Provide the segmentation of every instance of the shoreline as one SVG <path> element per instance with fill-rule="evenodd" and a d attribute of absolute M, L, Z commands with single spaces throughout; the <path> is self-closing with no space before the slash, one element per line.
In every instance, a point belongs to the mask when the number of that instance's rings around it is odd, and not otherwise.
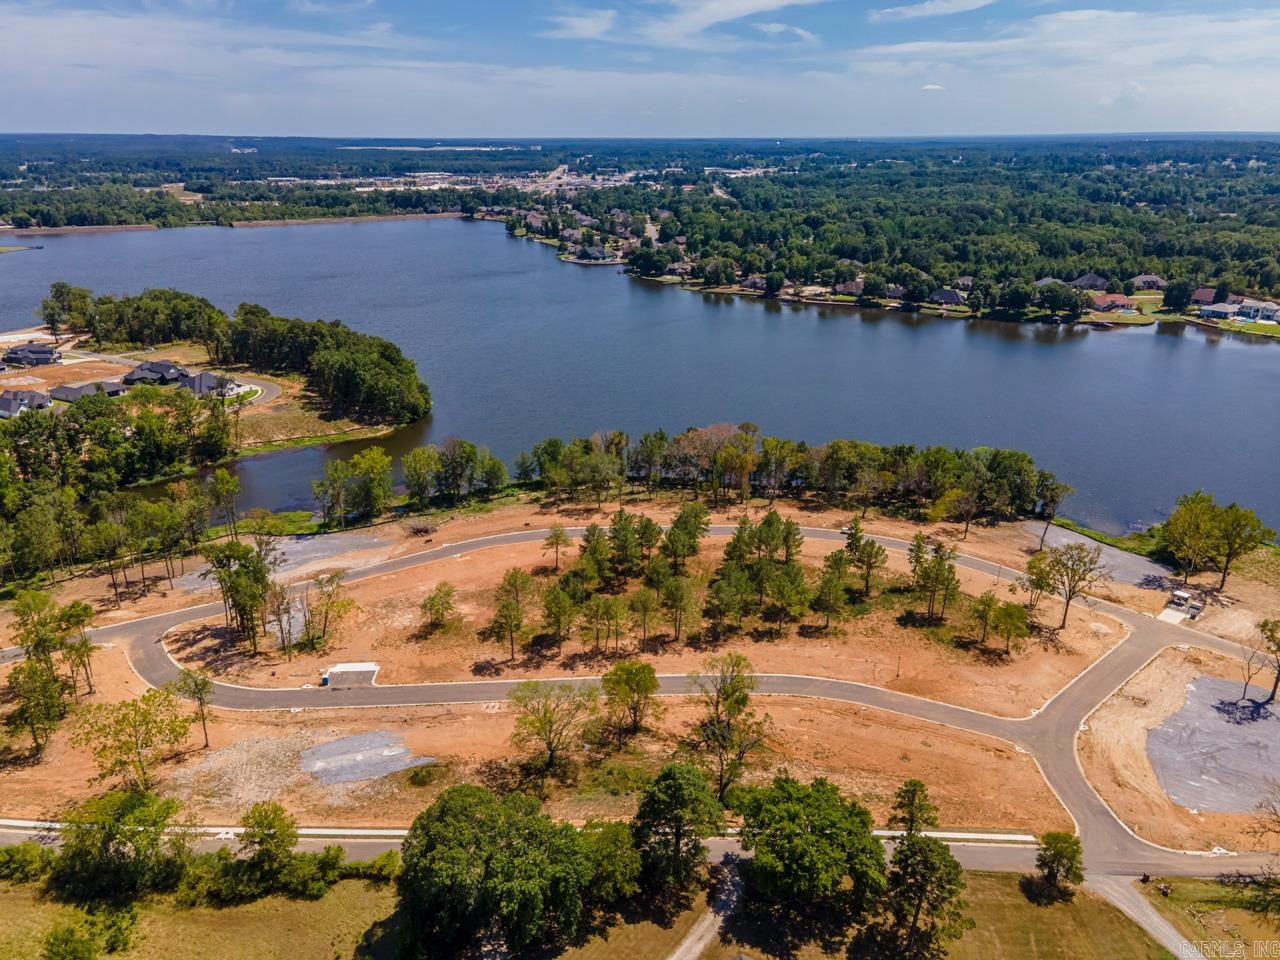
<path fill-rule="evenodd" d="M 233 221 L 229 228 L 242 229 L 264 227 L 303 226 L 368 222 L 384 222 L 445 219 L 465 219 L 465 214 L 459 211 L 451 212 L 410 214 L 383 214 L 357 215 L 337 217 L 320 217 L 288 219 Z"/>
<path fill-rule="evenodd" d="M 114 225 L 90 225 L 78 226 L 72 225 L 57 227 L 28 227 L 24 228 L 6 227 L 0 228 L 0 239 L 7 237 L 25 237 L 48 236 L 64 234 L 89 234 L 156 231 L 161 228 L 156 224 L 116 224 Z"/>

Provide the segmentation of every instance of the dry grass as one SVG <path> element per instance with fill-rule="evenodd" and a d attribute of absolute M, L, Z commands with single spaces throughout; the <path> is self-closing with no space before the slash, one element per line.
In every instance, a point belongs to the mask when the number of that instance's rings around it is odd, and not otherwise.
<path fill-rule="evenodd" d="M 1234 905 L 1229 890 L 1212 880 L 1184 879 L 1161 880 L 1173 888 L 1169 898 L 1158 893 L 1158 882 L 1143 887 L 1153 905 L 1189 940 L 1206 944 L 1205 955 L 1213 957 L 1272 957 L 1280 955 L 1280 930 L 1268 926 L 1257 916 Z"/>
<path fill-rule="evenodd" d="M 1261 583 L 1280 590 L 1280 549 L 1273 547 L 1262 547 L 1237 562 L 1234 572 L 1247 579 Z"/>
<path fill-rule="evenodd" d="M 394 891 L 389 887 L 372 887 L 358 881 L 338 883 L 322 900 L 304 901 L 270 898 L 254 903 L 225 909 L 201 908 L 184 910 L 163 899 L 142 907 L 130 950 L 113 955 L 123 960 L 298 960 L 365 957 L 390 960 L 394 955 L 390 938 L 378 936 L 394 909 Z M 29 960 L 40 955 L 42 940 L 55 923 L 75 916 L 70 909 L 37 898 L 29 888 L 0 886 L 0 960 Z M 367 935 L 371 943 L 366 950 L 359 949 Z"/>
<path fill-rule="evenodd" d="M 1103 960 L 1168 960 L 1169 955 L 1114 907 L 1082 890 L 1071 902 L 1039 907 L 1029 901 L 1020 888 L 1020 878 L 1014 874 L 968 873 L 967 882 L 968 913 L 976 925 L 948 950 L 949 960 Z M 754 931 L 761 936 L 746 943 L 735 940 L 716 943 L 703 955 L 702 960 L 782 960 L 825 960 L 857 956 L 839 943 L 832 952 L 825 952 L 815 944 L 806 944 L 793 952 L 770 946 L 778 938 L 776 929 Z"/>
<path fill-rule="evenodd" d="M 179 909 L 167 897 L 146 904 L 141 909 L 131 949 L 112 955 L 122 960 L 376 960 L 395 960 L 398 934 L 394 888 L 344 880 L 318 901 L 269 898 L 249 904 L 221 909 L 207 908 Z M 663 960 L 706 910 L 704 899 L 696 896 L 692 907 L 665 924 L 647 920 L 620 923 L 604 935 L 596 936 L 557 955 L 563 960 L 601 960 L 624 957 L 634 960 Z M 29 960 L 40 955 L 43 939 L 54 925 L 76 917 L 72 909 L 38 898 L 33 888 L 0 885 L 0 960 Z"/>

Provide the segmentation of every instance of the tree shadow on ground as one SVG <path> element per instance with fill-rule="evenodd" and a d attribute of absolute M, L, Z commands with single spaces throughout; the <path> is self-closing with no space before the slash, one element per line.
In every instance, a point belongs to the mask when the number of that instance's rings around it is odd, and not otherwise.
<path fill-rule="evenodd" d="M 217 674 L 229 673 L 236 669 L 257 665 L 264 650 L 254 655 L 234 630 L 222 624 L 206 624 L 167 640 L 166 645 L 175 659 L 180 660 L 184 654 L 197 657 L 207 671 Z"/>
<path fill-rule="evenodd" d="M 780 905 L 755 896 L 747 886 L 736 910 L 723 924 L 720 936 L 721 942 L 731 946 L 749 948 L 783 960 L 793 960 L 807 947 L 816 947 L 823 955 L 835 955 L 846 948 L 849 938 L 850 914 L 844 905 L 813 905 L 803 908 Z"/>
<path fill-rule="evenodd" d="M 944 622 L 942 618 L 936 616 L 930 617 L 927 613 L 914 610 L 905 610 L 895 619 L 898 625 L 907 628 L 917 628 L 936 627 Z"/>
<path fill-rule="evenodd" d="M 1004 649 L 991 646 L 980 638 L 967 635 L 959 635 L 953 641 L 956 648 L 971 654 L 985 666 L 1007 666 L 1010 662 L 1010 656 Z"/>
<path fill-rule="evenodd" d="M 1019 888 L 1028 901 L 1036 906 L 1047 907 L 1072 901 L 1074 897 L 1074 889 L 1064 886 L 1055 886 L 1036 875 L 1023 875 L 1019 880 Z"/>
<path fill-rule="evenodd" d="M 376 920 L 365 932 L 353 954 L 353 960 L 396 960 L 413 954 L 407 949 L 406 939 L 408 931 L 407 919 L 402 909 L 397 907 L 391 914 L 384 918 Z"/>
<path fill-rule="evenodd" d="M 1231 701 L 1223 699 L 1213 705 L 1214 711 L 1231 723 L 1237 725 L 1245 725 L 1272 719 L 1275 715 L 1270 708 L 1269 704 L 1252 699 Z"/>
<path fill-rule="evenodd" d="M 1071 654 L 1075 649 L 1071 647 L 1062 640 L 1060 628 L 1048 626 L 1038 623 L 1031 623 L 1030 628 L 1031 633 L 1030 638 L 1031 642 L 1037 643 L 1045 652 L 1053 652 L 1063 654 Z"/>

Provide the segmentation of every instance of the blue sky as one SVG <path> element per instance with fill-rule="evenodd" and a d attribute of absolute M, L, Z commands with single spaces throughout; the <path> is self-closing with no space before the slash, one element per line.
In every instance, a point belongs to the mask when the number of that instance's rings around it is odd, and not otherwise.
<path fill-rule="evenodd" d="M 587 3 L 522 0 L 0 0 L 0 32 L 6 52 L 0 130 L 462 137 L 866 136 L 1192 130 L 1280 130 L 1280 7 L 1220 0 L 647 0 Z"/>

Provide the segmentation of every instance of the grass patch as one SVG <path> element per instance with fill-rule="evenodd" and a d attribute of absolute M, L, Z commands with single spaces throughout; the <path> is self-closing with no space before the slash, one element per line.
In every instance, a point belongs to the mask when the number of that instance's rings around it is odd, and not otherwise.
<path fill-rule="evenodd" d="M 1128 960 L 1165 960 L 1173 956 L 1153 942 L 1145 932 L 1114 907 L 1084 890 L 1078 892 L 1072 901 L 1043 907 L 1030 903 L 1019 887 L 1019 877 L 1009 874 L 969 873 L 966 897 L 970 904 L 968 914 L 977 925 L 947 953 L 950 960 L 986 960 L 1026 958 L 1041 960 L 1089 960 L 1124 957 Z"/>
<path fill-rule="evenodd" d="M 313 534 L 320 531 L 320 523 L 310 511 L 304 510 L 278 512 L 272 516 L 280 523 L 280 535 L 292 536 Z M 230 529 L 228 525 L 211 526 L 207 532 L 207 539 L 217 539 L 230 534 Z M 243 530 L 247 524 L 242 519 L 240 526 Z"/>
<path fill-rule="evenodd" d="M 1205 955 L 1211 957 L 1272 957 L 1280 955 L 1280 932 L 1268 926 L 1257 916 L 1234 905 L 1230 890 L 1215 881 L 1177 878 L 1159 881 L 1173 887 L 1169 897 L 1162 896 L 1157 889 L 1158 883 L 1147 884 L 1143 889 L 1155 908 L 1163 915 L 1189 940 L 1206 944 Z"/>
<path fill-rule="evenodd" d="M 1158 524 L 1144 530 L 1118 536 L 1107 534 L 1087 527 L 1065 518 L 1055 518 L 1054 524 L 1085 536 L 1104 544 L 1160 562 L 1170 563 L 1172 559 L 1166 552 L 1160 537 L 1160 528 Z"/>
<path fill-rule="evenodd" d="M 1262 546 L 1237 562 L 1234 571 L 1245 578 L 1280 589 L 1280 546 Z"/>
<path fill-rule="evenodd" d="M 976 926 L 951 946 L 946 956 L 952 960 L 1108 960 L 1172 960 L 1172 955 L 1151 941 L 1147 934 L 1110 904 L 1082 890 L 1070 902 L 1039 907 L 1028 900 L 1020 888 L 1020 877 L 1014 874 L 970 872 L 966 874 L 968 913 Z M 830 960 L 834 957 L 858 956 L 841 945 L 826 953 L 815 943 L 806 943 L 794 950 L 777 928 L 745 918 L 733 928 L 740 937 L 712 946 L 701 960 L 784 960 Z"/>
<path fill-rule="evenodd" d="M 410 786 L 417 787 L 425 787 L 435 785 L 447 778 L 452 771 L 448 764 L 425 763 L 411 768 L 405 772 L 405 779 Z"/>
<path fill-rule="evenodd" d="M 1272 324 L 1229 321 L 1220 321 L 1219 326 L 1225 330 L 1273 338 L 1280 338 L 1280 324 Z"/>

